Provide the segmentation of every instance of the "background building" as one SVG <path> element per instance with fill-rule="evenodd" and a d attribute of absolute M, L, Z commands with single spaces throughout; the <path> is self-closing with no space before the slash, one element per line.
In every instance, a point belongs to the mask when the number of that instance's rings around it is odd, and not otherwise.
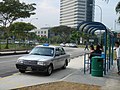
<path fill-rule="evenodd" d="M 94 7 L 95 3 L 94 0 L 60 0 L 60 25 L 63 25 L 73 27 L 77 27 L 79 23 L 81 23 L 83 21 L 93 21 L 94 19 Z"/>
<path fill-rule="evenodd" d="M 49 31 L 50 27 L 42 27 L 44 28 L 36 29 L 35 29 L 30 32 L 35 32 L 37 36 L 43 37 L 43 36 L 48 38 L 49 36 Z"/>

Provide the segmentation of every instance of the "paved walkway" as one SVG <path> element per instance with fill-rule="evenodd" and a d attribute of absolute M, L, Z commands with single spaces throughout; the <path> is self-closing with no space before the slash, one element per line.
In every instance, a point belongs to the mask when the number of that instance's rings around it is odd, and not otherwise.
<path fill-rule="evenodd" d="M 107 71 L 107 75 L 105 75 L 102 77 L 97 77 L 91 76 L 91 73 L 90 75 L 88 71 L 85 75 L 82 68 L 82 70 L 79 70 L 77 71 L 71 75 L 69 75 L 69 77 L 64 78 L 63 82 L 64 81 L 66 81 L 80 83 L 88 84 L 97 85 L 102 87 L 102 90 L 120 90 L 120 75 L 117 74 L 116 60 L 115 62 L 114 60 L 114 64 L 111 68 L 111 71 L 110 69 L 108 73 Z M 77 58 L 80 59 L 84 59 L 81 57 Z M 83 65 L 83 62 L 81 62 L 81 65 Z"/>

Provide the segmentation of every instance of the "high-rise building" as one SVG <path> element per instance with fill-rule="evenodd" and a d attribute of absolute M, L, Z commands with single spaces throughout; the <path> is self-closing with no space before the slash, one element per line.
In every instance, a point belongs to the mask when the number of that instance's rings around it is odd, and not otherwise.
<path fill-rule="evenodd" d="M 94 19 L 94 9 L 95 1 L 93 0 L 60 0 L 60 25 L 63 25 L 73 27 L 77 27 L 79 23 L 81 23 L 83 21 L 93 21 Z"/>

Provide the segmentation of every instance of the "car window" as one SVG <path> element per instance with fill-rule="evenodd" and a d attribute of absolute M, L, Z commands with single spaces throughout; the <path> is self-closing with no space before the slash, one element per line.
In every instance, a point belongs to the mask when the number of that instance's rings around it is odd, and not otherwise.
<path fill-rule="evenodd" d="M 60 48 L 56 48 L 56 52 L 60 54 L 58 55 L 61 55 L 61 49 Z"/>
<path fill-rule="evenodd" d="M 65 53 L 65 50 L 62 48 L 60 48 L 61 54 L 62 55 L 66 54 Z"/>
<path fill-rule="evenodd" d="M 49 56 L 53 56 L 54 52 L 54 48 L 42 47 L 36 47 L 29 53 L 33 55 L 38 55 Z"/>

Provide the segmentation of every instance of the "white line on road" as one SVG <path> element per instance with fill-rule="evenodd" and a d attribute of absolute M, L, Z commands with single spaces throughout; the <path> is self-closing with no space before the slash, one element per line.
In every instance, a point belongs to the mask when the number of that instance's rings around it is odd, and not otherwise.
<path fill-rule="evenodd" d="M 63 81 L 77 72 L 83 70 L 81 69 L 76 71 L 75 71 L 71 73 L 59 80 L 57 81 Z"/>
<path fill-rule="evenodd" d="M 12 61 L 18 61 L 16 60 L 12 60 L 8 61 L 1 61 L 0 64 L 3 63 L 11 62 Z"/>
<path fill-rule="evenodd" d="M 8 57 L 7 58 L 11 57 L 15 57 L 24 56 L 26 54 L 21 54 L 23 55 L 14 55 L 6 56 L 8 55 L 4 56 L 0 56 L 0 59 L 4 58 Z"/>

